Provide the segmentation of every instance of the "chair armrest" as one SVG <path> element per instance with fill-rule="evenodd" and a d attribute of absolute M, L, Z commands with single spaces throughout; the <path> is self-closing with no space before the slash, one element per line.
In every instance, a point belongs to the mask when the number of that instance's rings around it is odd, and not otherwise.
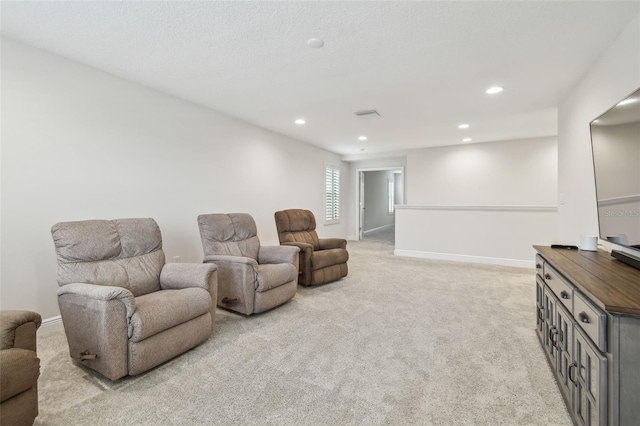
<path fill-rule="evenodd" d="M 258 262 L 252 258 L 240 256 L 220 255 L 209 255 L 204 258 L 203 263 L 214 262 L 217 266 L 217 283 L 218 288 L 216 304 L 222 307 L 229 307 L 235 311 L 248 315 L 253 314 L 254 304 L 254 295 L 257 284 L 257 276 Z"/>
<path fill-rule="evenodd" d="M 10 410 L 5 403 L 11 398 L 37 386 L 37 381 L 40 374 L 40 361 L 34 351 L 22 348 L 10 348 L 0 351 L 0 380 L 0 401 L 2 401 L 2 410 Z M 29 417 L 24 414 L 16 417 L 14 412 L 5 412 L 2 417 L 2 424 L 31 424 L 32 419 L 25 419 Z"/>
<path fill-rule="evenodd" d="M 297 266 L 297 258 L 300 248 L 295 246 L 261 246 L 258 255 L 258 264 L 268 264 L 289 263 Z"/>
<path fill-rule="evenodd" d="M 181 289 L 193 287 L 200 287 L 206 290 L 210 290 L 212 276 L 217 270 L 217 265 L 210 263 L 205 264 L 195 263 L 167 263 L 162 268 L 160 276 L 160 286 L 162 290 L 171 289 Z"/>
<path fill-rule="evenodd" d="M 281 245 L 284 246 L 294 246 L 300 249 L 299 255 L 298 272 L 298 283 L 305 285 L 311 285 L 312 280 L 311 259 L 313 255 L 313 247 L 311 244 L 302 242 L 282 242 Z"/>
<path fill-rule="evenodd" d="M 324 250 L 325 249 L 332 249 L 339 248 L 346 249 L 347 242 L 345 239 L 337 238 L 325 238 L 323 239 L 319 239 L 319 248 Z"/>
<path fill-rule="evenodd" d="M 113 286 L 107 286 L 83 283 L 72 283 L 64 285 L 58 289 L 57 294 L 58 297 L 68 294 L 72 294 L 78 296 L 98 301 L 120 300 L 124 305 L 126 309 L 127 323 L 135 311 L 135 299 L 131 291 L 125 288 Z"/>
<path fill-rule="evenodd" d="M 223 255 L 219 255 L 208 255 L 203 259 L 203 263 L 225 263 L 223 262 L 232 263 L 247 264 L 252 266 L 256 269 L 258 262 L 252 258 L 240 256 Z"/>
<path fill-rule="evenodd" d="M 134 296 L 128 289 L 114 286 L 107 286 L 83 283 L 70 283 L 60 287 L 57 293 L 60 310 L 69 347 L 69 353 L 72 358 L 83 363 L 111 380 L 115 380 L 128 374 L 128 349 L 129 339 L 133 334 L 133 326 L 131 319 L 136 309 Z"/>
<path fill-rule="evenodd" d="M 21 311 L 7 310 L 0 312 L 0 349 L 18 348 L 27 349 L 34 351 L 36 350 L 36 331 L 40 326 L 42 321 L 41 316 L 37 313 L 29 311 Z"/>
<path fill-rule="evenodd" d="M 309 244 L 310 243 L 298 242 L 284 242 L 280 244 L 282 245 L 280 246 L 294 246 L 299 248 L 300 250 L 300 254 L 304 254 L 310 257 L 313 251 L 313 245 Z"/>

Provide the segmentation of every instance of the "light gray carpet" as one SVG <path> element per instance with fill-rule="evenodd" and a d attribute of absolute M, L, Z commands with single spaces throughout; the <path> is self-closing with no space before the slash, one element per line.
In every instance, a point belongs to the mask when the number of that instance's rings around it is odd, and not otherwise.
<path fill-rule="evenodd" d="M 365 242 L 384 242 L 395 243 L 395 224 L 383 228 L 365 232 L 363 238 Z"/>
<path fill-rule="evenodd" d="M 39 381 L 40 415 L 35 424 L 64 425 L 132 424 L 137 425 L 186 424 L 259 425 L 381 425 L 423 424 L 428 425 L 568 425 L 572 424 L 535 335 L 534 292 L 534 271 L 511 268 L 393 257 L 393 244 L 379 241 L 350 242 L 349 277 L 318 288 L 300 288 L 294 300 L 268 313 L 246 318 L 218 310 L 216 332 L 205 344 L 145 374 L 112 382 L 74 363 L 69 358 L 63 332 L 43 336 L 38 346 L 43 370 Z"/>

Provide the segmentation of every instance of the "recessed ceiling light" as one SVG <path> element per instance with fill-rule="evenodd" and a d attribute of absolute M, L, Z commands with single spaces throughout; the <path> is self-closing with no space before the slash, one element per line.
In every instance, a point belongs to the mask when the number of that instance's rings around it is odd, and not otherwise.
<path fill-rule="evenodd" d="M 363 141 L 367 140 L 367 136 L 360 136 L 357 138 L 361 141 Z"/>
<path fill-rule="evenodd" d="M 624 100 L 618 103 L 617 106 L 621 106 L 629 104 L 637 101 L 639 99 L 634 98 L 630 98 L 625 100 Z"/>
<path fill-rule="evenodd" d="M 464 142 L 471 142 L 472 140 L 472 138 L 465 138 L 461 140 Z"/>
<path fill-rule="evenodd" d="M 496 94 L 501 92 L 505 89 L 501 86 L 493 86 L 486 90 L 486 93 L 489 94 Z"/>
<path fill-rule="evenodd" d="M 468 124 L 462 124 L 458 125 L 458 128 L 461 129 L 465 129 L 470 127 L 470 125 Z"/>
<path fill-rule="evenodd" d="M 324 43 L 324 41 L 320 39 L 314 38 L 307 40 L 307 45 L 312 48 L 319 48 L 323 47 Z"/>
<path fill-rule="evenodd" d="M 306 120 L 302 118 L 300 118 L 295 120 L 295 124 L 300 125 L 304 125 L 306 122 Z"/>

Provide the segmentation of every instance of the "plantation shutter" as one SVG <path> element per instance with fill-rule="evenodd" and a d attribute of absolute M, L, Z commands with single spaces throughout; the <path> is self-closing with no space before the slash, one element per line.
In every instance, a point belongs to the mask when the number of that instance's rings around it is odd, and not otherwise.
<path fill-rule="evenodd" d="M 340 178 L 340 171 L 338 168 L 331 166 L 327 166 L 325 169 L 325 221 L 335 221 L 339 220 L 340 214 L 339 198 Z"/>

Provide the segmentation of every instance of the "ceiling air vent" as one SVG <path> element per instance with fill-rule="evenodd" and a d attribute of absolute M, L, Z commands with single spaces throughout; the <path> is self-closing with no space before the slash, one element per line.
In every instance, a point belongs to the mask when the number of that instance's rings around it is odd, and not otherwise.
<path fill-rule="evenodd" d="M 365 110 L 357 111 L 354 113 L 355 115 L 360 117 L 367 116 L 380 116 L 380 114 L 374 109 L 370 109 L 372 110 Z"/>

